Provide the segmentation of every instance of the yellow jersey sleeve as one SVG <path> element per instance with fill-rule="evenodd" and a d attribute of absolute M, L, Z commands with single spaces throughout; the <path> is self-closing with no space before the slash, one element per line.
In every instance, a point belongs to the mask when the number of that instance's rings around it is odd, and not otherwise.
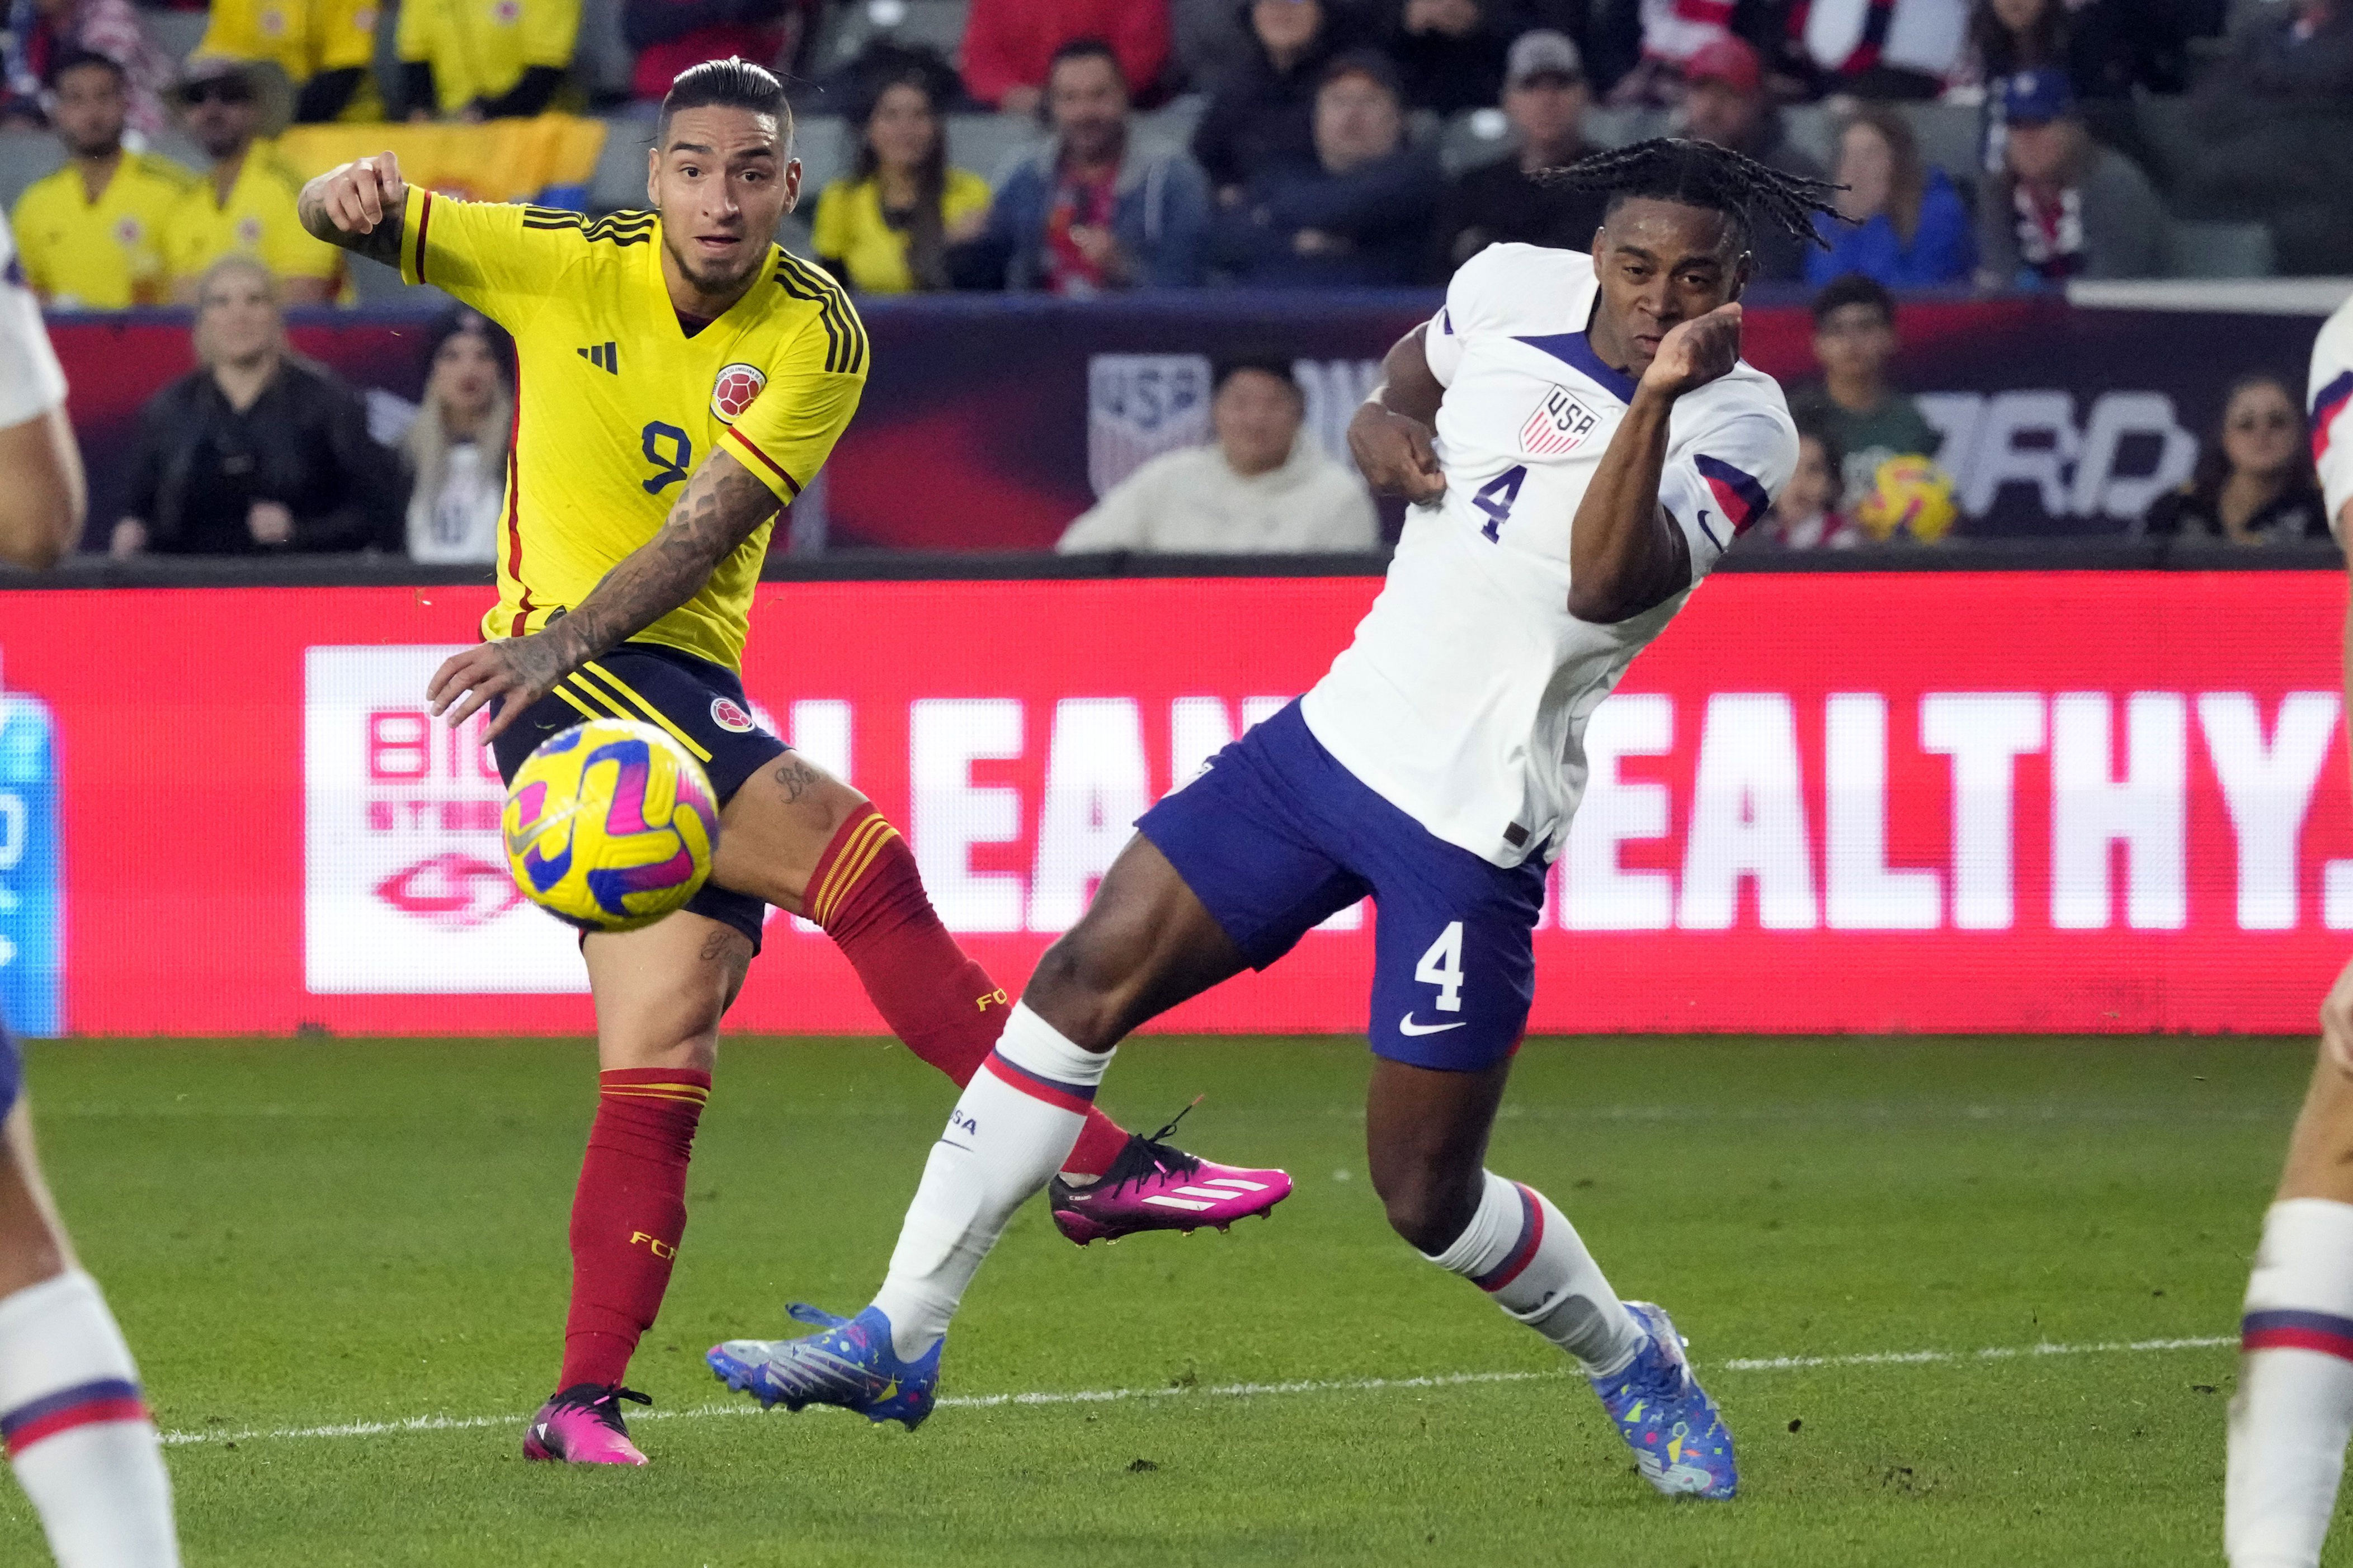
<path fill-rule="evenodd" d="M 381 10 L 375 0 L 312 0 L 310 9 L 311 69 L 321 71 L 371 67 L 374 59 L 375 36 Z"/>
<path fill-rule="evenodd" d="M 765 384 L 719 438 L 719 445 L 761 479 L 786 507 L 818 471 L 855 413 L 867 375 L 870 357 L 866 334 L 845 292 L 813 267 L 787 258 L 788 288 L 819 305 L 797 333 L 781 344 L 765 371 Z"/>
<path fill-rule="evenodd" d="M 558 289 L 572 265 L 585 254 L 584 221 L 580 213 L 526 205 L 464 201 L 413 186 L 404 212 L 400 265 L 404 281 L 438 287 L 518 333 Z"/>
<path fill-rule="evenodd" d="M 582 10 L 581 0 L 522 0 L 520 52 L 522 64 L 565 68 L 572 64 Z"/>

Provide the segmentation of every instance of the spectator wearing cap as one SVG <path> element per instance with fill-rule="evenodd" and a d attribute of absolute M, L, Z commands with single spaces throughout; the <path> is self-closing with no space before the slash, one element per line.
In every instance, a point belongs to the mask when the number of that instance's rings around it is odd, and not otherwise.
<path fill-rule="evenodd" d="M 212 0 L 206 32 L 193 54 L 197 58 L 216 57 L 276 67 L 295 88 L 292 119 L 299 123 L 321 123 L 343 119 L 373 121 L 383 117 L 371 79 L 378 7 L 375 0 Z"/>
<path fill-rule="evenodd" d="M 154 138 L 168 129 L 163 97 L 174 74 L 174 63 L 145 37 L 130 0 L 11 0 L 0 20 L 0 65 L 5 65 L 5 80 L 0 80 L 0 123 L 17 122 L 36 129 L 47 124 L 45 94 L 58 63 L 73 54 L 97 54 L 117 61 L 124 69 L 128 90 L 127 125 L 141 137 Z"/>
<path fill-rule="evenodd" d="M 1064 553 L 1139 551 L 1169 553 L 1256 553 L 1371 551 L 1379 543 L 1377 516 L 1364 484 L 1304 430 L 1304 397 L 1287 361 L 1271 357 L 1229 361 L 1216 369 L 1210 415 L 1214 440 L 1207 445 L 1168 452 L 1146 462 L 1070 525 L 1055 548 Z"/>
<path fill-rule="evenodd" d="M 1191 286 L 1200 281 L 1203 237 L 1208 212 L 1208 186 L 1199 170 L 1184 153 L 1141 148 L 1134 143 L 1128 91 L 1113 47 L 1100 39 L 1081 39 L 1061 47 L 1048 74 L 1046 107 L 1051 135 L 1010 165 L 997 182 L 985 233 L 950 256 L 949 270 L 959 286 L 1039 289 L 1074 297 L 1134 288 Z"/>
<path fill-rule="evenodd" d="M 25 189 L 11 218 L 26 279 L 47 306 L 109 310 L 170 302 L 171 288 L 161 240 L 170 213 L 194 176 L 169 159 L 123 147 L 127 104 L 127 81 L 121 66 L 101 55 L 67 56 L 53 72 L 52 121 L 68 157 L 66 165 Z"/>
<path fill-rule="evenodd" d="M 1398 67 L 1407 108 L 1448 116 L 1494 104 L 1504 82 L 1509 36 L 1496 13 L 1504 0 L 1394 0 L 1397 11 L 1383 47 Z"/>
<path fill-rule="evenodd" d="M 1572 39 L 1554 30 L 1524 33 L 1511 47 L 1501 107 L 1516 142 L 1515 151 L 1501 159 L 1468 171 L 1450 184 L 1439 204 L 1430 281 L 1442 282 L 1472 256 L 1494 243 L 1525 243 L 1574 250 L 1590 249 L 1607 199 L 1599 193 L 1567 191 L 1538 181 L 1539 172 L 1575 162 L 1588 153 L 1582 124 L 1591 102 L 1579 52 Z"/>
<path fill-rule="evenodd" d="M 1110 47 L 1130 95 L 1150 99 L 1157 89 L 1170 53 L 1167 0 L 972 0 L 967 12 L 961 55 L 965 87 L 975 100 L 1008 113 L 1030 114 L 1038 110 L 1045 96 L 1050 70 L 1063 47 L 1082 39 L 1099 40 Z"/>
<path fill-rule="evenodd" d="M 1834 179 L 1841 188 L 1835 198 L 1841 221 L 1818 216 L 1815 226 L 1826 247 L 1810 248 L 1806 259 L 1806 280 L 1818 287 L 1849 273 L 1862 274 L 1894 289 L 1968 282 L 1976 268 L 1977 255 L 1970 217 L 1957 190 L 1943 171 L 1925 164 L 1908 122 L 1892 106 L 1873 105 L 1856 110 L 1840 127 Z"/>
<path fill-rule="evenodd" d="M 124 517 L 114 526 L 111 552 L 120 559 L 146 552 L 221 555 L 398 549 L 401 479 L 390 454 L 370 438 L 364 405 L 340 378 L 290 353 L 269 273 L 250 258 L 230 255 L 208 268 L 196 290 L 194 342 L 200 366 L 158 392 L 142 409 Z"/>
<path fill-rule="evenodd" d="M 2125 156 L 2093 141 L 2078 112 L 2068 76 L 2058 68 L 2042 68 L 2006 77 L 1994 85 L 2003 101 L 2004 169 L 1984 177 L 1978 205 L 1980 282 L 1989 287 L 2057 287 L 2073 279 L 2151 278 L 2163 273 L 2168 219 L 2147 177 Z"/>
<path fill-rule="evenodd" d="M 1211 263 L 1237 283 L 1272 287 L 1395 286 L 1413 282 L 1425 267 L 1430 213 L 1443 179 L 1434 155 L 1408 142 L 1399 86 L 1393 66 L 1378 52 L 1361 49 L 1334 58 L 1319 82 L 1314 109 L 1314 160 L 1283 163 L 1251 179 L 1240 202 L 1218 213 L 1209 234 Z"/>
<path fill-rule="evenodd" d="M 487 563 L 496 560 L 513 406 L 512 341 L 502 330 L 473 310 L 459 309 L 438 321 L 426 349 L 427 381 L 417 415 L 399 445 L 411 488 L 406 520 L 406 552 L 413 561 L 439 563 Z"/>
<path fill-rule="evenodd" d="M 400 5 L 395 39 L 405 109 L 412 121 L 441 116 L 470 121 L 535 116 L 546 110 L 569 73 L 581 16 L 581 0 L 492 0 L 464 5 L 419 2 Z"/>
<path fill-rule="evenodd" d="M 216 58 L 195 61 L 174 94 L 190 132 L 214 163 L 178 199 L 165 221 L 163 247 L 176 300 L 194 303 L 199 280 L 223 256 L 252 256 L 277 279 L 284 303 L 320 303 L 332 299 L 343 277 L 343 252 L 311 237 L 301 225 L 295 206 L 303 178 L 262 135 L 266 117 L 282 116 L 284 104 L 264 104 L 264 89 L 281 79 L 239 61 Z"/>
<path fill-rule="evenodd" d="M 1250 36 L 1247 57 L 1217 89 L 1203 111 L 1191 142 L 1192 153 L 1225 205 L 1239 201 L 1250 177 L 1285 162 L 1314 158 L 1314 100 L 1322 71 L 1341 47 L 1346 30 L 1320 0 L 1254 0 L 1243 10 Z"/>
<path fill-rule="evenodd" d="M 1727 36 L 1703 46 L 1685 63 L 1684 134 L 1728 148 L 1778 171 L 1805 178 L 1823 178 L 1822 167 L 1788 140 L 1782 115 L 1765 85 L 1763 63 L 1756 49 L 1740 37 Z M 1802 279 L 1810 244 L 1770 224 L 1757 226 L 1753 240 L 1757 277 L 1777 282 Z"/>
<path fill-rule="evenodd" d="M 1732 36 L 1731 27 L 1737 6 L 1736 0 L 1640 0 L 1641 59 L 1612 89 L 1609 100 L 1615 106 L 1670 104 L 1680 99 L 1684 65 L 1702 48 Z"/>

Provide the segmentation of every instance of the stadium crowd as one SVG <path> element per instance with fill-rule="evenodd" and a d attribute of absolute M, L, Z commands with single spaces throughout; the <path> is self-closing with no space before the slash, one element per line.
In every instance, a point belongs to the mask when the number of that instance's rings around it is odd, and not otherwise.
<path fill-rule="evenodd" d="M 1811 292 L 1820 380 L 1792 390 L 1808 461 L 1769 527 L 1790 548 L 1937 538 L 1952 509 L 1886 506 L 1888 465 L 1934 484 L 1938 433 L 1886 378 L 1905 289 L 2042 290 L 2078 280 L 2241 273 L 2353 274 L 2353 7 L 2348 0 L 509 0 L 476 8 L 348 0 L 220 0 L 205 12 L 136 8 L 130 0 L 16 0 L 0 34 L 0 174 L 28 281 L 52 309 L 194 306 L 198 369 L 159 394 L 142 419 L 134 483 L 114 552 L 376 549 L 438 561 L 490 558 L 512 372 L 502 333 L 456 314 L 433 337 L 426 407 L 387 451 L 351 391 L 286 349 L 280 308 L 359 300 L 363 279 L 296 222 L 292 128 L 397 121 L 414 127 L 592 115 L 632 148 L 670 78 L 699 60 L 743 54 L 794 72 L 816 146 L 805 247 L 856 292 L 1430 287 L 1494 241 L 1585 247 L 1601 216 L 1592 197 L 1546 184 L 1544 170 L 1650 133 L 1687 134 L 1844 187 L 1820 247 L 1760 234 L 1759 276 Z M 1062 549 L 1330 549 L 1368 537 L 1361 488 L 1301 434 L 1301 390 L 1280 365 L 1220 366 L 1208 446 L 1140 471 L 1073 525 Z M 2274 415 L 2277 383 L 2242 384 L 2189 488 L 2158 499 L 2148 529 L 2253 540 L 2312 533 L 2309 463 L 2239 426 Z M 1275 497 L 1318 496 L 1314 516 L 1277 521 Z M 958 147 L 994 149 L 990 168 L 959 166 Z"/>

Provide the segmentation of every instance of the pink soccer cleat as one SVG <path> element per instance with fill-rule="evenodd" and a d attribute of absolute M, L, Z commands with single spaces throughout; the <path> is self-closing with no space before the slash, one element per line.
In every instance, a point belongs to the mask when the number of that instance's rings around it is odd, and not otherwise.
<path fill-rule="evenodd" d="M 646 1465 L 649 1459 L 630 1440 L 619 1409 L 621 1400 L 651 1405 L 649 1396 L 624 1387 L 581 1384 L 561 1391 L 542 1406 L 526 1428 L 522 1452 L 526 1459 L 586 1464 Z"/>
<path fill-rule="evenodd" d="M 1150 1136 L 1132 1135 L 1108 1172 L 1091 1184 L 1075 1187 L 1058 1175 L 1050 1183 L 1050 1204 L 1054 1223 L 1065 1237 L 1081 1246 L 1148 1230 L 1190 1231 L 1208 1226 L 1223 1231 L 1238 1219 L 1266 1215 L 1293 1191 L 1292 1180 L 1282 1170 L 1236 1168 L 1214 1163 L 1160 1142 L 1176 1129 L 1175 1120 Z"/>

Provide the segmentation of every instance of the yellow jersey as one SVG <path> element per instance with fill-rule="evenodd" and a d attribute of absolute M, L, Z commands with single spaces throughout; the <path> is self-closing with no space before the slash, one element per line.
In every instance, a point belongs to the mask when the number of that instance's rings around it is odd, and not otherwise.
<path fill-rule="evenodd" d="M 296 205 L 303 179 L 270 143 L 257 142 L 249 148 L 225 202 L 210 174 L 197 176 L 174 205 L 165 226 L 164 249 L 168 270 L 174 282 L 195 280 L 214 262 L 231 253 L 251 255 L 278 278 L 339 279 L 343 272 L 343 251 L 312 237 L 301 225 Z"/>
<path fill-rule="evenodd" d="M 819 197 L 811 238 L 811 250 L 828 262 L 839 264 L 854 289 L 871 293 L 908 292 L 916 287 L 908 261 L 908 231 L 891 226 L 883 215 L 878 181 L 871 177 L 863 180 L 839 179 L 825 186 Z M 971 213 L 988 209 L 992 195 L 987 182 L 969 171 L 953 167 L 945 171 L 942 199 L 943 223 L 950 226 Z"/>
<path fill-rule="evenodd" d="M 322 71 L 372 67 L 379 8 L 375 0 L 212 0 L 206 31 L 191 58 L 216 57 L 276 63 L 297 88 Z M 383 109 L 373 96 L 372 72 L 368 70 L 341 118 L 347 120 L 380 120 Z"/>
<path fill-rule="evenodd" d="M 26 280 L 47 304 L 107 310 L 171 302 L 170 273 L 162 244 L 171 211 L 195 178 L 177 163 L 152 154 L 124 152 L 96 201 L 90 200 L 80 170 L 69 163 L 25 189 L 11 216 Z"/>
<path fill-rule="evenodd" d="M 440 110 L 454 113 L 476 99 L 501 97 L 517 84 L 527 66 L 565 68 L 572 63 L 581 13 L 581 0 L 404 0 L 397 16 L 396 44 L 400 61 L 430 63 Z"/>
<path fill-rule="evenodd" d="M 666 289 L 659 216 L 638 211 L 587 219 L 574 211 L 459 201 L 410 186 L 399 255 L 405 281 L 438 286 L 505 327 L 518 344 L 519 384 L 498 556 L 500 601 L 482 622 L 486 638 L 525 635 L 579 603 L 617 563 L 655 537 L 700 461 L 723 447 L 787 505 L 820 468 L 855 411 L 868 371 L 868 338 L 844 291 L 820 268 L 772 245 L 758 282 L 723 314 L 689 334 Z M 727 556 L 691 600 L 637 636 L 738 669 L 753 597 L 774 519 Z"/>

